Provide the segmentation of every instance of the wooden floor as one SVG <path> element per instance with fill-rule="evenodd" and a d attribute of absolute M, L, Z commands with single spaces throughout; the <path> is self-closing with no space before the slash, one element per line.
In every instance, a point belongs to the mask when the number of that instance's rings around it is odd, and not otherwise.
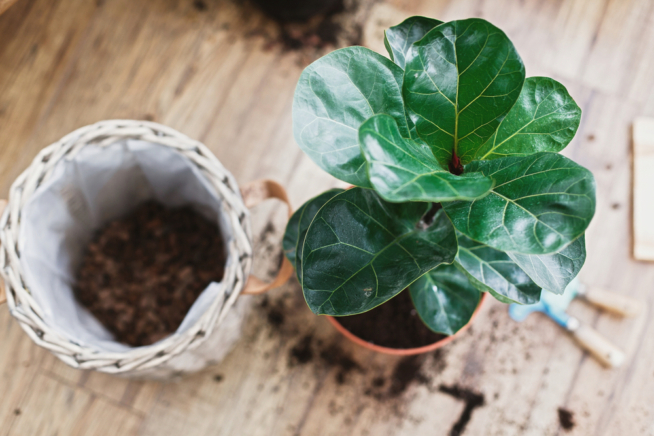
<path fill-rule="evenodd" d="M 484 395 L 484 405 L 474 409 L 464 435 L 654 435 L 654 321 L 652 317 L 654 265 L 631 260 L 630 193 L 631 189 L 630 122 L 639 115 L 654 115 L 654 0 L 388 0 L 393 5 L 378 3 L 366 13 L 365 42 L 379 49 L 380 27 L 387 19 L 419 13 L 445 20 L 477 16 L 491 20 L 511 37 L 527 65 L 527 75 L 550 75 L 565 84 L 584 111 L 581 127 L 567 154 L 593 171 L 598 183 L 598 212 L 587 234 L 588 258 L 581 279 L 647 301 L 648 313 L 636 320 L 622 320 L 575 302 L 569 310 L 623 348 L 629 358 L 620 370 L 605 370 L 578 349 L 560 329 L 538 314 L 519 325 L 508 319 L 505 306 L 491 301 L 465 336 L 435 354 L 411 360 L 377 355 L 345 342 L 324 319 L 313 316 L 305 306 L 296 280 L 270 293 L 270 297 L 244 297 L 252 307 L 242 340 L 222 364 L 175 383 L 140 382 L 72 370 L 32 343 L 6 311 L 0 306 L 0 436 L 139 435 L 448 435 L 463 413 L 466 404 L 441 390 L 455 385 Z M 295 206 L 336 183 L 298 150 L 291 133 L 291 103 L 295 83 L 310 54 L 273 48 L 258 29 L 268 26 L 262 17 L 232 0 L 142 0 L 20 0 L 0 18 L 0 197 L 41 148 L 76 128 L 105 118 L 149 119 L 164 123 L 206 143 L 242 184 L 260 177 L 272 177 L 287 185 Z M 279 251 L 283 208 L 267 206 L 254 212 L 261 257 L 257 270 L 265 274 Z M 574 412 L 575 428 L 562 430 L 556 410 L 561 406 Z"/>

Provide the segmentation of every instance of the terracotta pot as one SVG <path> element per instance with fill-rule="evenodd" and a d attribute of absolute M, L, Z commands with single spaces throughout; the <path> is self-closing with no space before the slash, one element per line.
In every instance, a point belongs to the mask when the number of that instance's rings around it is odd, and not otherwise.
<path fill-rule="evenodd" d="M 363 347 L 383 354 L 403 356 L 413 355 L 427 353 L 435 350 L 449 343 L 466 330 L 478 315 L 484 302 L 489 294 L 484 292 L 475 311 L 470 320 L 465 326 L 456 333 L 432 344 L 418 348 L 400 349 L 390 348 L 376 345 L 366 341 L 353 334 L 340 324 L 335 317 L 329 316 L 326 317 L 329 321 L 340 333 L 353 342 Z"/>

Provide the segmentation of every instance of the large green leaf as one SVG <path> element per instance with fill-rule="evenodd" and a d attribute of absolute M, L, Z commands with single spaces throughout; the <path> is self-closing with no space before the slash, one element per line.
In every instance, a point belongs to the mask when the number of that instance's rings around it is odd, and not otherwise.
<path fill-rule="evenodd" d="M 544 289 L 557 294 L 562 294 L 567 286 L 577 275 L 581 269 L 585 261 L 586 256 L 585 239 L 584 234 L 562 250 L 556 253 L 547 255 L 525 255 L 517 253 L 508 253 L 512 260 L 524 270 L 532 279 L 537 284 Z"/>
<path fill-rule="evenodd" d="M 424 275 L 412 284 L 409 288 L 414 305 L 421 319 L 428 328 L 435 332 L 452 336 L 469 322 L 479 302 L 481 294 L 470 282 L 466 276 L 453 265 L 444 264 Z"/>
<path fill-rule="evenodd" d="M 531 77 L 526 79 L 520 95 L 517 102 L 502 121 L 496 132 L 491 137 L 476 153 L 475 159 L 493 159 L 513 155 L 526 155 L 544 151 L 558 152 L 565 148 L 575 135 L 581 119 L 581 110 L 569 94 L 564 86 L 551 78 L 541 77 Z"/>
<path fill-rule="evenodd" d="M 454 150 L 464 165 L 470 162 L 484 143 L 495 131 L 501 121 L 517 100 L 523 85 L 525 74 L 523 63 L 511 42 L 501 30 L 482 19 L 469 19 L 441 24 L 411 46 L 406 58 L 403 92 L 406 105 L 420 137 L 431 146 L 436 157 L 443 166 L 447 168 Z"/>
<path fill-rule="evenodd" d="M 405 58 L 406 54 L 413 43 L 419 40 L 433 28 L 443 23 L 442 21 L 420 16 L 413 16 L 408 18 L 401 23 L 386 30 L 384 34 L 384 43 L 391 59 L 399 66 L 404 69 L 405 65 Z"/>
<path fill-rule="evenodd" d="M 324 204 L 331 198 L 339 193 L 343 192 L 343 189 L 331 189 L 307 201 L 292 215 L 287 224 L 282 243 L 284 253 L 288 259 L 295 268 L 298 278 L 301 282 L 300 271 L 301 273 L 301 253 L 298 253 L 298 247 L 301 248 L 308 228 L 315 215 Z M 295 264 L 299 256 L 300 265 Z"/>
<path fill-rule="evenodd" d="M 358 128 L 367 119 L 376 114 L 383 113 L 391 116 L 396 120 L 403 135 L 408 137 L 409 133 L 401 91 L 403 76 L 402 69 L 383 56 L 363 47 L 349 47 L 332 52 L 309 65 L 302 73 L 295 92 L 293 106 L 294 136 L 299 145 L 313 161 L 326 171 L 337 178 L 357 186 L 369 187 L 364 160 L 358 144 Z"/>
<path fill-rule="evenodd" d="M 503 251 L 513 251 L 524 254 L 545 254 L 557 252 L 583 234 L 595 212 L 595 183 L 591 172 L 562 155 L 544 152 L 522 157 L 509 157 L 485 161 L 475 161 L 465 166 L 465 172 L 480 172 L 493 178 L 496 184 L 487 196 L 474 201 L 459 201 L 442 204 L 457 229 L 472 239 Z"/>
<path fill-rule="evenodd" d="M 425 144 L 401 137 L 396 121 L 388 115 L 377 115 L 364 122 L 359 129 L 359 141 L 362 152 L 367 161 L 369 178 L 373 187 L 385 200 L 393 202 L 418 201 L 443 202 L 463 199 L 470 200 L 487 194 L 493 183 L 492 179 L 479 173 L 468 173 L 461 176 L 457 176 L 444 169 L 434 157 L 429 147 Z"/>
<path fill-rule="evenodd" d="M 497 298 L 504 302 L 515 302 L 523 304 L 531 304 L 539 301 L 541 289 L 506 253 L 476 242 L 457 231 L 459 249 L 456 259 L 456 264 L 480 290 L 490 292 Z"/>
<path fill-rule="evenodd" d="M 316 314 L 347 315 L 365 312 L 392 298 L 428 271 L 443 263 L 450 263 L 455 259 L 457 248 L 453 225 L 441 209 L 437 212 L 431 225 L 425 229 L 420 220 L 431 206 L 427 203 L 388 203 L 372 190 L 353 188 L 335 196 L 326 203 L 316 215 L 307 232 L 302 255 L 302 285 L 305 298 L 311 310 Z"/>

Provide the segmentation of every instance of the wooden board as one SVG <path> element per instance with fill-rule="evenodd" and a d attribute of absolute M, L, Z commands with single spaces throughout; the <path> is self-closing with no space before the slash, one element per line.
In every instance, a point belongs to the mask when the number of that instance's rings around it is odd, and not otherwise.
<path fill-rule="evenodd" d="M 641 117 L 636 119 L 633 126 L 633 169 L 634 173 L 633 180 L 633 217 L 634 239 L 634 258 L 641 260 L 654 261 L 654 139 L 654 118 Z"/>
<path fill-rule="evenodd" d="M 528 75 L 549 75 L 564 83 L 584 111 L 578 135 L 564 153 L 594 171 L 598 188 L 597 213 L 587 233 L 588 259 L 580 278 L 587 282 L 647 301 L 647 314 L 635 320 L 623 320 L 575 302 L 569 310 L 625 350 L 629 361 L 615 372 L 603 369 L 555 325 L 537 314 L 518 325 L 508 318 L 504 304 L 488 303 L 470 331 L 437 353 L 414 359 L 381 356 L 359 348 L 341 338 L 325 320 L 309 313 L 296 280 L 264 297 L 246 297 L 251 308 L 242 340 L 222 364 L 175 383 L 140 382 L 73 370 L 33 344 L 2 306 L 0 311 L 0 436 L 63 435 L 418 435 L 448 435 L 465 410 L 464 403 L 441 391 L 441 387 L 459 386 L 484 395 L 485 404 L 474 410 L 463 435 L 651 435 L 654 430 L 654 319 L 649 315 L 654 266 L 631 259 L 631 125 L 638 116 L 654 116 L 654 3 L 650 0 L 386 0 L 357 13 L 366 19 L 363 32 L 366 44 L 380 51 L 383 26 L 415 13 L 446 20 L 476 16 L 489 19 L 507 32 L 525 61 Z M 241 184 L 264 176 L 285 183 L 295 205 L 338 183 L 312 163 L 293 142 L 291 118 L 292 93 L 301 70 L 316 53 L 285 51 L 266 37 L 272 26 L 260 15 L 230 0 L 95 0 L 20 0 L 0 17 L 0 198 L 40 149 L 74 129 L 105 118 L 151 119 L 166 124 L 206 143 Z M 283 205 L 266 204 L 254 210 L 258 275 L 266 276 L 277 260 L 285 213 Z M 556 413 L 559 406 L 573 411 L 576 426 L 568 432 L 562 430 Z"/>

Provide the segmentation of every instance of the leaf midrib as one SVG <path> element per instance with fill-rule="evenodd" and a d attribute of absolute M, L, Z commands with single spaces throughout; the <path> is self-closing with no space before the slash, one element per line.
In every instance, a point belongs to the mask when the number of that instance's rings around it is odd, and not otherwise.
<path fill-rule="evenodd" d="M 478 260 L 480 264 L 480 270 L 482 278 L 482 282 L 486 285 L 489 286 L 486 281 L 485 276 L 483 272 L 483 265 L 487 265 L 489 269 L 493 271 L 496 274 L 501 277 L 508 283 L 512 286 L 519 290 L 518 286 L 514 283 L 510 281 L 490 264 L 490 263 L 479 257 L 475 254 L 471 252 L 471 250 L 465 247 L 461 246 L 460 245 L 460 249 L 466 252 L 471 256 Z"/>

